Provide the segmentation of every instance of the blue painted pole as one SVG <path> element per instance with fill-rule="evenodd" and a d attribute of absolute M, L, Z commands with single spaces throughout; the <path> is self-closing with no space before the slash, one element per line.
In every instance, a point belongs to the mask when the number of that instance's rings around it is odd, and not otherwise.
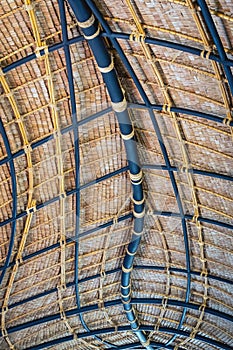
<path fill-rule="evenodd" d="M 166 165 L 169 169 L 170 163 L 168 156 L 157 121 L 154 116 L 153 110 L 152 110 L 150 102 L 137 77 L 133 69 L 116 39 L 111 36 L 112 32 L 106 21 L 103 19 L 101 14 L 95 5 L 91 0 L 86 0 L 86 2 L 108 35 L 113 45 L 117 51 L 121 59 L 132 78 L 138 89 L 138 90 L 142 97 L 146 106 L 149 107 L 149 112 L 160 146 Z M 190 297 L 190 287 L 191 281 L 190 268 L 190 264 L 189 247 L 187 230 L 182 203 L 181 200 L 176 182 L 173 172 L 168 170 L 169 175 L 175 195 L 179 209 L 180 213 L 183 232 L 184 237 L 184 241 L 186 252 L 186 265 L 188 273 L 187 276 L 187 283 L 185 301 L 188 302 Z M 135 314 L 131 312 L 129 285 L 129 274 L 127 274 L 124 281 L 124 289 L 122 289 L 122 293 L 128 296 L 123 300 L 126 312 L 132 327 L 135 327 L 137 330 L 138 324 L 136 321 Z M 123 264 L 124 269 L 130 271 L 131 266 L 130 266 L 133 262 L 133 255 L 131 254 L 135 252 L 135 243 L 130 256 L 128 259 L 130 261 L 128 268 Z M 181 328 L 185 318 L 187 309 L 185 307 L 178 327 L 179 330 Z M 166 344 L 168 345 L 176 338 L 174 337 Z M 133 238 L 137 245 L 136 237 L 133 234 Z M 125 286 L 128 284 L 128 290 Z M 146 344 L 149 342 L 145 342 Z"/>
<path fill-rule="evenodd" d="M 11 257 L 13 249 L 16 232 L 16 227 L 17 205 L 17 191 L 16 174 L 14 164 L 14 162 L 12 158 L 12 154 L 9 141 L 6 133 L 1 117 L 0 119 L 0 131 L 5 147 L 7 153 L 7 157 L 10 159 L 9 162 L 10 172 L 11 176 L 11 180 L 12 202 L 12 213 L 11 230 L 11 234 L 9 242 L 9 245 L 5 261 L 2 270 L 0 277 L 0 286 L 2 282 L 8 267 L 9 267 Z"/>
<path fill-rule="evenodd" d="M 78 21 L 78 25 L 81 27 L 85 37 L 92 51 L 109 93 L 113 108 L 117 117 L 122 138 L 124 142 L 133 192 L 132 198 L 134 205 L 133 216 L 134 214 L 134 226 L 132 239 L 127 249 L 122 268 L 121 291 L 122 300 L 127 317 L 130 321 L 131 327 L 143 345 L 149 350 L 153 350 L 146 336 L 140 329 L 134 311 L 131 307 L 130 302 L 131 295 L 130 284 L 130 278 L 133 267 L 133 261 L 141 240 L 141 236 L 143 231 L 145 211 L 144 200 L 144 196 L 142 186 L 142 172 L 137 151 L 136 144 L 134 137 L 134 132 L 128 112 L 127 105 L 122 88 L 119 82 L 112 58 L 108 52 L 104 41 L 100 35 L 100 28 L 95 18 L 90 9 L 84 1 L 80 0 L 68 0 Z"/>
<path fill-rule="evenodd" d="M 200 6 L 203 17 L 206 25 L 211 35 L 217 49 L 221 62 L 220 62 L 223 66 L 229 85 L 231 93 L 232 97 L 233 95 L 233 78 L 231 70 L 231 68 L 227 65 L 225 63 L 228 59 L 226 54 L 221 40 L 216 27 L 209 10 L 205 0 L 197 0 L 197 4 Z"/>

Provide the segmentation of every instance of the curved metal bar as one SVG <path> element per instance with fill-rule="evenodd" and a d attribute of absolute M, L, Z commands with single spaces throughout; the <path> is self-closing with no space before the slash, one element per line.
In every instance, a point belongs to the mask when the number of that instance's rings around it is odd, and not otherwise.
<path fill-rule="evenodd" d="M 94 115 L 91 115 L 82 120 L 78 121 L 77 122 L 77 127 L 78 127 L 87 123 L 99 117 L 103 116 L 103 115 L 112 111 L 112 109 L 113 108 L 109 107 L 103 110 L 93 114 Z M 54 139 L 54 135 L 52 134 L 47 136 L 37 141 L 33 142 L 32 141 L 31 148 L 34 149 L 44 144 L 49 141 Z M 25 154 L 25 151 L 22 149 L 11 155 L 13 160 Z M 60 130 L 61 134 L 63 135 L 73 130 L 73 125 L 70 125 Z M 0 166 L 7 163 L 11 158 L 7 157 L 6 157 L 0 160 Z"/>
<path fill-rule="evenodd" d="M 2 136 L 6 150 L 8 159 L 9 159 L 9 163 L 11 176 L 12 188 L 12 196 L 13 200 L 12 207 L 12 217 L 11 224 L 12 222 L 11 231 L 11 235 L 7 254 L 6 259 L 2 268 L 2 271 L 0 277 L 0 285 L 1 285 L 7 269 L 9 266 L 14 244 L 14 241 L 16 233 L 16 228 L 17 206 L 17 190 L 16 175 L 15 171 L 14 162 L 12 158 L 12 154 L 9 141 L 6 133 L 1 117 L 0 119 L 0 132 Z"/>
<path fill-rule="evenodd" d="M 59 319 L 61 314 L 55 314 L 35 320 L 27 322 L 23 324 L 11 327 L 7 330 L 9 334 L 41 324 Z M 196 335 L 196 339 L 208 344 L 216 346 L 222 349 L 231 350 L 231 346 L 219 342 L 204 336 Z M 83 338 L 87 337 L 115 332 L 115 327 L 110 327 L 112 328 L 99 329 L 88 332 L 80 333 L 78 335 L 79 338 Z M 74 316 L 81 313 L 93 311 L 98 309 L 98 304 L 94 304 L 80 309 L 76 309 L 70 310 L 66 312 L 66 316 Z M 196 304 L 190 303 L 186 303 L 181 301 L 175 300 L 169 300 L 168 303 L 169 305 L 174 306 L 186 307 L 191 310 L 198 310 L 200 306 Z M 132 304 L 147 304 L 160 305 L 162 300 L 161 298 L 155 299 L 139 298 L 141 299 L 132 299 Z M 218 311 L 210 308 L 206 308 L 205 312 L 211 315 L 219 317 L 230 322 L 233 322 L 232 316 Z M 160 327 L 159 332 L 175 334 L 181 335 L 189 338 L 189 332 L 166 327 Z M 121 305 L 121 299 L 105 302 L 105 307 L 110 307 L 114 306 Z M 119 332 L 131 330 L 131 326 L 119 326 L 118 329 Z M 153 331 L 155 327 L 151 325 L 149 326 L 141 326 L 143 331 Z M 74 340 L 73 336 L 69 336 L 67 340 Z M 34 350 L 34 348 L 29 348 L 30 350 Z M 55 341 L 59 341 L 57 338 Z"/>
<path fill-rule="evenodd" d="M 11 309 L 27 303 L 57 292 L 57 288 L 53 288 L 23 300 L 21 300 L 13 304 L 10 304 L 8 308 Z M 166 272 L 167 271 L 167 267 L 163 266 L 159 266 L 153 265 L 155 266 L 145 265 L 134 265 L 134 270 L 149 270 L 161 272 Z M 215 275 L 208 274 L 208 278 L 214 280 L 221 282 L 221 283 L 225 283 L 229 285 L 233 285 L 233 281 L 228 279 L 223 278 Z M 94 279 L 102 277 L 101 276 L 101 274 L 95 274 L 97 275 L 90 276 L 82 279 L 78 282 L 79 284 L 94 280 Z M 188 274 L 186 269 L 171 267 L 169 269 L 170 272 L 175 272 L 184 274 Z M 110 270 L 105 272 L 107 276 L 112 274 L 121 272 L 121 268 L 115 268 L 117 269 Z M 191 275 L 194 276 L 200 277 L 202 276 L 202 272 L 192 271 L 191 270 Z M 67 283 L 67 288 L 71 287 L 75 285 L 75 281 Z M 52 249 L 54 249 L 59 247 L 59 242 L 58 244 L 49 247 Z M 73 240 L 69 239 L 69 242 L 67 239 L 67 243 L 69 243 Z M 2 309 L 0 307 L 0 313 Z"/>
<path fill-rule="evenodd" d="M 233 182 L 233 177 L 231 177 L 231 176 L 213 172 L 203 170 L 199 169 L 191 168 L 189 169 L 184 169 L 182 170 L 186 172 L 186 171 L 191 173 L 195 175 L 199 175 L 216 178 L 227 181 Z M 143 169 L 160 170 L 166 171 L 169 168 L 165 165 L 158 165 L 148 164 L 144 164 L 142 167 Z M 181 171 L 180 167 L 172 166 L 171 165 L 170 170 L 176 172 Z"/>
<path fill-rule="evenodd" d="M 201 12 L 204 18 L 205 23 L 210 33 L 215 44 L 225 72 L 229 85 L 231 93 L 232 97 L 233 95 L 233 78 L 231 70 L 231 68 L 225 64 L 226 60 L 228 59 L 226 54 L 221 40 L 216 27 L 213 20 L 205 0 L 197 0 L 197 4 L 200 6 Z"/>
<path fill-rule="evenodd" d="M 128 170 L 128 167 L 124 167 L 122 168 L 98 178 L 95 180 L 80 186 L 81 190 L 89 187 L 97 183 L 99 183 Z M 20 219 L 27 215 L 27 211 L 20 212 L 22 213 L 17 214 L 15 218 L 12 217 L 1 222 L 0 223 L 0 227 L 1 227 L 15 221 Z M 61 196 L 56 196 L 52 198 L 35 206 L 36 210 L 39 210 L 49 205 L 58 201 L 59 201 L 60 197 Z M 66 192 L 66 196 L 70 196 L 76 193 L 78 189 L 73 189 Z M 30 209 L 29 212 L 31 212 Z M 82 236 L 82 234 L 79 235 Z"/>
<path fill-rule="evenodd" d="M 180 113 L 192 116 L 195 116 L 203 119 L 210 120 L 215 122 L 224 124 L 224 122 L 225 118 L 210 114 L 186 108 L 176 107 L 171 106 L 170 109 L 171 112 Z M 167 106 L 166 105 L 150 104 L 150 101 L 149 103 L 143 104 L 138 104 L 134 103 L 130 104 L 131 108 L 148 109 L 148 110 L 152 109 L 158 111 L 163 111 L 164 107 L 166 110 Z M 138 89 L 140 83 L 135 81 L 135 84 Z M 229 122 L 229 126 L 233 126 L 233 121 Z"/>
<path fill-rule="evenodd" d="M 148 37 L 145 38 L 145 43 L 169 48 L 183 52 L 192 54 L 196 56 L 200 56 L 204 54 L 203 50 L 195 48 L 190 46 L 177 43 L 166 40 L 159 39 Z M 26 63 L 36 59 L 36 55 L 37 54 L 33 53 L 14 62 L 7 66 L 2 69 L 5 74 L 16 68 Z M 233 60 L 226 58 L 225 60 L 221 60 L 221 58 L 213 53 L 209 53 L 209 59 L 222 64 L 229 67 L 233 67 Z M 112 32 L 111 34 L 112 38 L 127 40 L 131 39 L 130 38 L 130 34 L 124 33 Z M 67 40 L 67 45 L 71 45 L 75 43 L 83 41 L 84 37 L 82 35 Z M 51 52 L 55 51 L 63 47 L 63 42 L 58 43 L 48 47 L 48 51 Z M 109 33 L 105 32 L 101 33 L 101 36 L 109 36 Z M 44 49 L 40 50 L 40 55 L 42 56 L 45 54 Z"/>
<path fill-rule="evenodd" d="M 60 244 L 59 242 L 44 248 L 40 250 L 23 257 L 22 256 L 22 261 L 27 261 L 31 259 L 47 252 L 53 249 L 59 248 Z M 88 230 L 81 233 L 80 232 L 80 237 L 84 237 L 111 226 L 114 225 L 114 221 L 112 218 L 111 220 L 94 228 Z M 133 215 L 134 214 L 131 213 L 118 217 L 118 222 L 122 222 L 129 219 L 132 219 Z M 66 242 L 69 243 L 74 242 L 75 238 L 76 237 L 70 237 L 72 238 L 67 238 Z M 16 261 L 14 261 L 9 264 L 9 268 L 13 267 L 16 263 Z M 0 271 L 3 270 L 4 267 L 0 267 Z"/>
<path fill-rule="evenodd" d="M 78 130 L 77 115 L 75 94 L 73 78 L 72 64 L 71 61 L 70 49 L 68 45 L 68 39 L 67 24 L 65 10 L 64 0 L 58 0 L 60 15 L 61 25 L 62 29 L 63 43 L 65 52 L 68 80 L 71 100 L 72 123 L 74 135 L 75 161 L 75 181 L 76 203 L 76 212 L 75 235 L 75 288 L 76 302 L 79 309 L 81 305 L 78 286 L 78 272 L 79 250 L 79 240 L 80 236 L 79 233 L 80 211 L 80 183 L 79 169 L 80 165 L 79 154 L 79 139 Z M 82 325 L 86 331 L 90 331 L 84 320 L 82 313 L 80 313 L 79 316 Z M 101 340 L 97 337 L 94 337 L 98 340 Z"/>
<path fill-rule="evenodd" d="M 157 137 L 159 141 L 161 150 L 167 167 L 168 167 L 168 171 L 171 182 L 178 206 L 180 214 L 181 221 L 184 240 L 186 260 L 187 278 L 186 291 L 185 298 L 185 302 L 189 302 L 190 298 L 191 284 L 191 267 L 190 263 L 189 244 L 187 227 L 182 203 L 178 188 L 173 171 L 169 170 L 171 166 L 167 151 L 165 146 L 163 140 L 157 121 L 155 118 L 154 113 L 150 110 L 149 112 Z M 184 308 L 182 314 L 179 324 L 177 329 L 180 330 L 184 322 L 188 308 Z M 176 338 L 176 333 L 165 345 L 165 347 L 169 346 Z"/>
<path fill-rule="evenodd" d="M 224 222 L 220 222 L 216 220 L 212 219 L 206 218 L 200 216 L 196 218 L 197 221 L 214 225 L 221 227 L 227 228 L 228 229 L 233 230 L 233 225 Z M 158 216 L 173 217 L 179 218 L 181 217 L 180 213 L 171 212 L 167 211 L 153 211 L 153 214 Z M 193 218 L 194 216 L 189 214 L 185 214 L 184 217 L 187 220 L 193 220 Z"/>
<path fill-rule="evenodd" d="M 42 344 L 25 349 L 26 350 L 40 350 L 45 349 L 52 346 L 74 340 L 70 335 L 65 337 L 59 338 Z M 221 342 L 199 335 L 196 335 L 196 340 L 200 341 L 206 344 L 225 350 L 232 350 L 231 346 L 226 345 Z M 102 328 L 104 329 L 94 330 L 89 333 L 93 336 L 95 335 L 93 334 L 104 335 L 114 332 L 115 328 Z M 134 349 L 140 346 L 140 343 L 132 343 L 124 345 L 116 347 L 120 350 Z M 161 327 L 159 332 L 164 332 L 169 334 L 173 334 L 178 330 L 171 328 L 165 327 Z M 165 344 L 154 341 L 150 344 L 156 348 L 160 347 L 164 348 Z M 126 332 L 130 330 L 130 326 L 121 326 L 118 328 L 119 332 Z M 152 326 L 142 325 L 141 328 L 144 331 L 153 331 L 154 327 Z M 189 332 L 180 330 L 178 335 L 187 337 L 189 336 Z M 81 340 L 89 336 L 88 333 L 80 333 L 78 335 Z M 171 346 L 167 346 L 167 348 L 172 350 L 174 348 Z M 108 350 L 114 350 L 115 348 L 114 346 Z"/>
<path fill-rule="evenodd" d="M 182 52 L 189 53 L 193 55 L 202 57 L 202 55 L 205 59 L 207 54 L 208 54 L 208 59 L 220 63 L 224 64 L 225 66 L 232 67 L 233 65 L 233 60 L 227 58 L 223 61 L 220 56 L 213 54 L 215 53 L 210 53 L 204 50 L 199 49 L 189 46 L 166 40 L 147 37 L 146 36 L 143 40 L 145 43 L 177 50 Z M 130 34 L 120 32 L 112 32 L 110 33 L 106 30 L 107 26 L 107 22 L 104 27 L 105 32 L 101 35 L 107 37 L 114 39 L 117 39 L 130 40 Z M 89 0 L 87 0 L 90 6 Z"/>
<path fill-rule="evenodd" d="M 202 118 L 203 119 L 214 121 L 218 123 L 224 123 L 224 118 L 214 115 L 185 108 L 177 107 L 170 107 L 171 112 L 181 113 Z M 162 105 L 152 104 L 151 105 L 149 101 L 148 104 L 129 103 L 127 107 L 138 109 L 148 109 L 146 110 L 152 109 L 158 111 L 162 111 L 164 106 Z M 103 115 L 112 111 L 112 107 L 108 107 L 102 111 L 96 113 L 84 119 L 77 122 L 78 127 L 95 119 Z M 32 150 L 40 146 L 53 139 L 55 135 L 51 135 L 47 136 L 38 141 L 31 143 Z M 25 154 L 25 151 L 22 149 L 11 155 L 13 160 Z M 71 125 L 60 130 L 62 135 L 72 131 L 73 126 Z M 10 157 L 6 157 L 0 160 L 0 166 L 9 162 Z M 229 122 L 229 126 L 233 126 L 233 121 Z M 137 83 L 134 84 L 137 86 Z"/>
<path fill-rule="evenodd" d="M 36 54 L 34 53 L 32 54 L 30 54 L 12 63 L 7 66 L 2 68 L 3 73 L 7 73 L 14 69 L 15 69 L 37 58 Z M 48 52 L 53 52 L 62 48 L 63 48 L 64 44 L 63 40 L 62 42 L 54 44 L 55 45 L 48 46 Z M 84 37 L 82 36 L 77 36 L 77 37 L 70 39 L 67 40 L 67 45 L 71 45 L 82 41 L 84 40 Z M 45 55 L 45 51 L 46 50 L 42 49 L 40 51 L 40 56 L 44 56 Z"/>
<path fill-rule="evenodd" d="M 56 320 L 60 319 L 60 313 L 47 316 L 13 326 L 8 328 L 7 331 L 9 334 L 23 330 L 35 326 Z M 91 305 L 66 311 L 66 316 L 69 317 L 78 315 L 81 313 L 85 313 L 94 311 L 99 309 L 99 304 L 93 304 Z M 232 315 L 207 307 L 205 309 L 206 313 L 215 317 L 219 318 L 228 322 L 233 323 L 233 319 Z M 191 310 L 199 310 L 200 306 L 199 304 L 189 303 L 183 301 L 172 299 L 168 299 L 168 305 L 181 307 L 185 307 Z M 135 298 L 130 301 L 134 304 L 142 304 L 161 305 L 163 298 L 155 298 L 151 299 L 147 298 Z M 104 302 L 104 307 L 111 307 L 115 306 L 122 305 L 121 299 L 115 299 L 110 301 Z M 1 331 L 0 335 L 2 335 Z M 89 336 L 87 332 L 87 336 Z"/>

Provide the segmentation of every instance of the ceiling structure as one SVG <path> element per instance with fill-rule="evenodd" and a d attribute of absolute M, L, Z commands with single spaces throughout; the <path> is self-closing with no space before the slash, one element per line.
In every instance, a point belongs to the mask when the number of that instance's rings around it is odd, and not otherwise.
<path fill-rule="evenodd" d="M 2 0 L 0 6 L 1 55 L 0 60 L 0 187 L 0 276 L 1 324 L 0 349 L 26 350 L 47 349 L 149 349 L 233 349 L 233 283 L 232 279 L 233 181 L 232 113 L 233 77 L 233 4 L 231 0 L 136 0 L 95 1 L 89 0 Z"/>

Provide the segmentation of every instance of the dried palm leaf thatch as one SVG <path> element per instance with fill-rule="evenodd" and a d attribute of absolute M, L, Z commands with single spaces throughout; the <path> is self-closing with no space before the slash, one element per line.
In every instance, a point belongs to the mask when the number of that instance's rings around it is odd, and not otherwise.
<path fill-rule="evenodd" d="M 233 5 L 231 1 L 192 0 L 103 0 L 2 0 L 0 6 L 0 208 L 0 301 L 1 305 L 0 350 L 70 349 L 187 349 L 232 349 L 233 289 L 232 273 L 233 185 L 232 109 L 233 79 Z"/>

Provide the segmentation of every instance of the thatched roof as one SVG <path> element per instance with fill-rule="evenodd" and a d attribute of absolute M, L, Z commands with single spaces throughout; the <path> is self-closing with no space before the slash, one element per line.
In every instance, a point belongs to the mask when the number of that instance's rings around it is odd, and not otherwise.
<path fill-rule="evenodd" d="M 233 81 L 233 1 L 197 0 L 137 0 L 94 1 L 90 0 L 2 0 L 0 6 L 0 97 L 0 187 L 0 278 L 1 326 L 0 349 L 30 350 L 43 349 L 130 349 L 232 349 L 233 289 L 232 273 L 233 185 L 232 109 Z"/>

